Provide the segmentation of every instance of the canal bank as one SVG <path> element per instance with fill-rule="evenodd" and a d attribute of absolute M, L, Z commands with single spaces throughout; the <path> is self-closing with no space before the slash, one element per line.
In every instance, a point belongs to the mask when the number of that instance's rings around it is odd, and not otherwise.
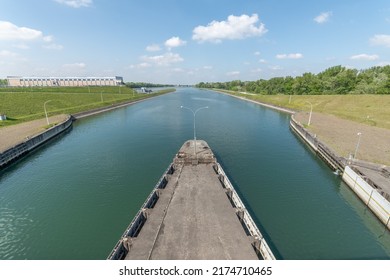
<path fill-rule="evenodd" d="M 48 129 L 43 132 L 36 135 L 31 136 L 27 136 L 25 140 L 7 149 L 0 153 L 0 170 L 11 164 L 21 158 L 25 156 L 34 150 L 50 140 L 65 132 L 71 128 L 74 120 L 69 114 L 66 120 Z"/>
<path fill-rule="evenodd" d="M 131 105 L 136 104 L 143 101 L 159 96 L 158 94 L 157 96 L 147 97 L 139 100 L 122 102 L 120 103 L 107 106 L 100 108 L 90 110 L 78 113 L 72 114 L 72 115 L 75 120 L 80 119 L 91 116 L 107 112 L 117 109 L 125 107 Z M 173 91 L 169 91 L 171 92 L 166 92 L 168 93 L 175 92 Z"/>
<path fill-rule="evenodd" d="M 0 150 L 0 170 L 11 164 L 17 160 L 20 159 L 50 140 L 71 129 L 74 121 L 87 117 L 107 112 L 134 104 L 159 96 L 160 95 L 148 97 L 139 100 L 122 102 L 120 103 L 107 106 L 78 113 L 71 115 L 67 115 L 64 120 L 60 121 L 53 126 L 41 132 L 36 133 L 36 131 L 41 131 L 44 123 L 49 122 L 49 119 L 38 120 L 29 122 L 33 127 L 28 126 L 28 131 L 24 132 L 18 131 L 17 127 L 20 126 L 22 130 L 26 129 L 21 127 L 26 124 L 18 124 L 14 126 L 16 129 L 12 130 L 7 133 L 2 134 L 0 139 L 2 143 L 7 142 L 8 147 Z M 165 92 L 167 93 L 174 92 L 173 91 Z M 16 135 L 9 135 L 14 134 Z"/>
<path fill-rule="evenodd" d="M 294 133 L 300 137 L 316 154 L 320 158 L 334 171 L 338 172 L 342 175 L 342 179 L 361 200 L 376 216 L 385 226 L 386 228 L 390 229 L 390 174 L 389 167 L 368 162 L 348 159 L 338 155 L 323 142 L 318 139 L 317 135 L 310 132 L 299 122 L 295 118 L 296 111 L 273 105 L 264 103 L 257 101 L 234 95 L 224 92 L 216 91 L 236 98 L 254 103 L 275 110 L 291 114 L 290 123 L 290 127 Z"/>

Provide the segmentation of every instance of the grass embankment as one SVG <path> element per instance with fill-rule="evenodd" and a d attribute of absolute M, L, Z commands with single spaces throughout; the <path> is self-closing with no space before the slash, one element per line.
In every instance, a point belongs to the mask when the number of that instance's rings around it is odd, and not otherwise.
<path fill-rule="evenodd" d="M 52 87 L 45 88 L 4 88 L 0 89 L 0 112 L 7 115 L 7 121 L 0 121 L 0 127 L 19 123 L 45 117 L 44 106 L 46 101 L 46 109 L 49 116 L 61 114 L 72 114 L 102 107 L 127 101 L 135 101 L 163 94 L 169 92 L 174 91 L 174 89 L 168 89 L 149 94 L 144 94 L 138 93 L 127 87 Z"/>
<path fill-rule="evenodd" d="M 369 125 L 390 129 L 390 95 L 292 95 L 290 100 L 290 95 L 258 95 L 244 94 L 228 91 L 224 91 L 230 94 L 240 96 L 249 99 L 278 106 L 292 109 L 298 111 L 310 111 L 310 102 L 313 106 L 313 111 L 321 113 L 334 115 L 341 118 Z"/>

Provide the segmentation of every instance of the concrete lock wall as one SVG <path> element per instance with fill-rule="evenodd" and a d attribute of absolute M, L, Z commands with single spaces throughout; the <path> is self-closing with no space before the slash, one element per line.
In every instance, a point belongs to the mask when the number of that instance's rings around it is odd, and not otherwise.
<path fill-rule="evenodd" d="M 294 130 L 301 138 L 307 142 L 314 151 L 318 151 L 318 141 L 314 135 L 313 135 L 301 126 L 295 119 L 293 115 L 292 114 L 290 121 L 290 127 L 294 129 Z"/>
<path fill-rule="evenodd" d="M 338 170 L 342 172 L 347 163 L 343 157 L 340 157 L 328 147 L 323 143 L 317 139 L 316 135 L 314 135 L 307 130 L 298 122 L 294 118 L 294 116 L 291 116 L 290 125 L 293 131 L 305 141 L 315 152 L 319 157 L 323 159 L 326 164 L 333 170 Z"/>
<path fill-rule="evenodd" d="M 0 168 L 4 167 L 9 164 L 16 160 L 27 153 L 33 150 L 47 141 L 66 130 L 71 126 L 73 122 L 73 118 L 69 115 L 68 118 L 63 122 L 49 129 L 44 132 L 37 135 L 15 146 L 8 149 L 2 153 L 0 153 Z"/>
<path fill-rule="evenodd" d="M 383 197 L 376 189 L 371 186 L 357 173 L 350 167 L 346 165 L 342 178 L 343 180 L 359 197 L 372 211 L 386 226 L 390 230 L 390 202 Z"/>

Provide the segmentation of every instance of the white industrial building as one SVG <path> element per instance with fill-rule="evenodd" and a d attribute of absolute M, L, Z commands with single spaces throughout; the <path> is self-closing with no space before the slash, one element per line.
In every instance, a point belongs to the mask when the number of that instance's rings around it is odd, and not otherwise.
<path fill-rule="evenodd" d="M 123 84 L 123 78 L 118 76 L 108 77 L 33 77 L 11 76 L 7 76 L 8 86 L 13 87 L 53 87 L 57 86 L 68 87 L 97 86 L 118 86 Z"/>

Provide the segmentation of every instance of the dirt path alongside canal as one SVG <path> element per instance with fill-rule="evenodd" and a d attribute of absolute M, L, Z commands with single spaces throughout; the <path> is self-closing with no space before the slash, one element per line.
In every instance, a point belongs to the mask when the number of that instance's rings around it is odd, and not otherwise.
<path fill-rule="evenodd" d="M 0 129 L 0 153 L 24 141 L 25 140 L 46 130 L 47 125 L 46 118 L 31 121 L 10 126 L 2 127 Z M 51 124 L 63 122 L 67 119 L 68 115 L 63 114 L 54 116 L 52 116 L 48 119 Z"/>
<path fill-rule="evenodd" d="M 360 141 L 356 155 L 356 158 L 361 160 L 390 166 L 390 130 L 367 125 L 348 120 L 342 119 L 335 116 L 326 114 L 313 112 L 310 126 L 305 128 L 317 135 L 318 139 L 324 143 L 333 150 L 340 156 L 348 158 L 350 154 L 354 155 L 359 139 L 358 133 L 361 133 L 360 137 Z M 300 112 L 295 115 L 295 119 L 304 125 L 307 125 L 309 117 L 309 112 Z"/>

